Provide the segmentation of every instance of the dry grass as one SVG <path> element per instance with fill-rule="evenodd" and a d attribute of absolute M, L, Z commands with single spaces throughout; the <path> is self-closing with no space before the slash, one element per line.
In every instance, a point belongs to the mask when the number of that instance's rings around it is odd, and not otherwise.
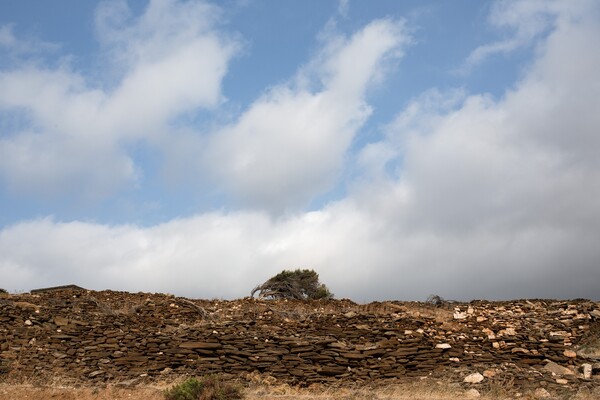
<path fill-rule="evenodd" d="M 313 387 L 308 389 L 296 388 L 285 385 L 273 387 L 263 387 L 249 388 L 246 392 L 248 400 L 255 400 L 259 399 L 270 400 L 291 400 L 295 399 L 312 400 L 390 400 L 394 399 L 401 400 L 451 400 L 467 398 L 466 394 L 463 390 L 446 386 L 432 386 L 420 384 L 405 384 L 375 388 L 355 388 L 333 387 Z"/>
<path fill-rule="evenodd" d="M 504 381 L 484 386 L 472 385 L 480 391 L 480 397 L 473 397 L 463 385 L 445 379 L 425 378 L 403 381 L 396 384 L 383 384 L 376 386 L 348 386 L 348 384 L 317 384 L 304 388 L 283 384 L 271 377 L 257 374 L 248 376 L 241 384 L 245 400 L 413 400 L 454 400 L 458 399 L 471 400 L 538 400 L 531 388 L 520 390 L 514 386 L 512 381 Z M 59 377 L 31 379 L 16 378 L 0 380 L 0 400 L 41 399 L 80 400 L 165 400 L 165 390 L 183 382 L 188 377 L 180 376 L 160 381 L 139 382 L 136 386 L 125 386 L 129 381 L 111 383 L 95 387 L 88 387 Z M 548 388 L 553 395 L 550 400 L 600 400 L 600 387 L 596 387 L 592 392 L 582 387 L 577 394 L 569 395 L 554 393 L 552 389 Z"/>
<path fill-rule="evenodd" d="M 246 400 L 360 400 L 443 400 L 472 399 L 464 389 L 446 383 L 426 382 L 417 382 L 373 388 L 322 387 L 300 388 L 291 387 L 286 385 L 272 386 L 258 385 L 249 387 L 244 390 Z M 109 386 L 102 388 L 55 386 L 50 387 L 27 384 L 12 385 L 0 383 L 0 400 L 39 399 L 84 400 L 164 400 L 164 389 L 171 385 L 153 385 L 131 388 L 122 388 L 114 386 Z M 490 392 L 481 394 L 480 400 L 508 400 L 516 397 L 497 392 Z M 588 400 L 598 400 L 600 393 L 586 393 L 582 392 L 574 396 L 564 397 L 552 397 L 557 399 Z M 524 393 L 520 398 L 524 400 L 531 400 L 535 399 L 532 393 Z"/>
<path fill-rule="evenodd" d="M 28 385 L 0 385 L 0 400 L 41 399 L 80 400 L 122 400 L 126 399 L 137 400 L 165 400 L 161 389 L 149 387 L 145 388 L 126 389 L 112 387 L 104 388 L 84 388 L 62 387 L 36 387 Z"/>
<path fill-rule="evenodd" d="M 590 328 L 588 333 L 585 338 L 583 338 L 577 351 L 578 354 L 594 358 L 600 358 L 600 321 L 597 320 L 591 324 L 590 323 Z"/>

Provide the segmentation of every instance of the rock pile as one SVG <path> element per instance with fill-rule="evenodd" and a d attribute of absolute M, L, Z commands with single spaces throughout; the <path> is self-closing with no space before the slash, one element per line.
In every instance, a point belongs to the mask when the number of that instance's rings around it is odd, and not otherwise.
<path fill-rule="evenodd" d="M 483 385 L 506 381 L 508 375 L 514 384 L 544 383 L 545 387 L 571 388 L 600 386 L 600 362 L 591 355 L 583 356 L 579 350 L 592 342 L 600 324 L 600 304 L 584 300 L 572 301 L 527 300 L 507 302 L 478 301 L 452 304 L 450 308 L 438 308 L 421 303 L 388 302 L 359 305 L 347 300 L 322 302 L 241 300 L 229 301 L 192 300 L 159 294 L 65 290 L 49 293 L 14 295 L 0 298 L 0 373 L 22 376 L 58 376 L 91 382 L 122 380 L 178 374 L 226 373 L 238 376 L 258 372 L 292 384 L 305 384 L 339 381 L 366 382 L 403 379 L 434 374 L 477 375 L 469 385 Z"/>

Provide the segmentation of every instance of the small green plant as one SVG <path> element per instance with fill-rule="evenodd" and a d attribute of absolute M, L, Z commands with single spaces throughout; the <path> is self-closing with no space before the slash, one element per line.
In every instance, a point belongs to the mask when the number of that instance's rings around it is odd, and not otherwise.
<path fill-rule="evenodd" d="M 202 379 L 190 378 L 180 384 L 176 385 L 171 388 L 166 390 L 164 394 L 166 400 L 234 400 L 243 399 L 241 388 L 236 385 L 223 381 L 219 376 L 208 376 Z"/>
<path fill-rule="evenodd" d="M 165 400 L 197 400 L 201 393 L 203 388 L 203 384 L 199 380 L 195 378 L 190 378 L 180 384 L 176 385 L 169 389 L 165 390 Z"/>

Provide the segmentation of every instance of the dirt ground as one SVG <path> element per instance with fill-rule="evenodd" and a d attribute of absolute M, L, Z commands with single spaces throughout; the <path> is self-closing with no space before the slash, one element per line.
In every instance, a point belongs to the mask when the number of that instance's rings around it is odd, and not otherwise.
<path fill-rule="evenodd" d="M 433 382 L 429 381 L 377 387 L 350 388 L 346 387 L 322 387 L 298 388 L 285 385 L 275 386 L 249 386 L 244 389 L 245 400 L 291 400 L 295 399 L 308 400 L 444 400 L 469 399 L 492 400 L 511 400 L 515 399 L 534 400 L 541 398 L 539 393 L 528 392 L 510 395 L 503 393 L 502 387 L 486 393 L 482 393 L 466 390 L 445 382 Z M 62 386 L 58 385 L 46 386 L 27 384 L 10 384 L 2 383 L 0 387 L 0 400 L 41 399 L 82 400 L 164 400 L 164 390 L 170 386 L 165 384 L 123 388 L 115 386 L 110 386 L 99 388 Z M 568 397 L 552 396 L 548 399 L 596 400 L 600 398 L 600 393 L 591 393 L 581 392 Z"/>

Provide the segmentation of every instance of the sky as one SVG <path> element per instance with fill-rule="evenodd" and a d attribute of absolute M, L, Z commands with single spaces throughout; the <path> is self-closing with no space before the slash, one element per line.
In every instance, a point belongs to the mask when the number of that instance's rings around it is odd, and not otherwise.
<path fill-rule="evenodd" d="M 230 299 L 248 296 L 252 288 L 284 269 L 313 268 L 336 297 L 362 302 L 377 300 L 424 300 L 432 293 L 447 299 L 600 298 L 600 25 L 600 3 L 594 0 L 453 1 L 255 0 L 194 1 L 165 0 L 133 1 L 25 0 L 0 4 L 0 288 L 15 292 L 71 283 L 87 288 L 170 293 L 186 297 Z"/>

